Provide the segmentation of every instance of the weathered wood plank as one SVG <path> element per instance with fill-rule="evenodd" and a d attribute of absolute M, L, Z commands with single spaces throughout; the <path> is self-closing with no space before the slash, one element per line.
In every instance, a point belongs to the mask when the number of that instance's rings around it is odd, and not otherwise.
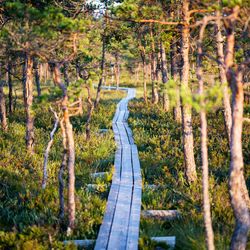
<path fill-rule="evenodd" d="M 132 186 L 127 186 L 121 185 L 120 187 L 116 208 L 113 223 L 111 231 L 110 236 L 108 247 L 107 249 L 112 250 L 117 249 L 121 250 L 126 249 L 128 228 L 130 217 L 130 210 L 132 194 Z"/>
<path fill-rule="evenodd" d="M 111 230 L 114 217 L 114 212 L 116 207 L 119 190 L 120 186 L 116 184 L 112 184 L 109 194 L 108 199 L 106 210 L 103 220 L 102 224 L 99 231 L 97 240 L 95 246 L 95 250 L 102 250 L 107 249 L 108 245 L 109 238 Z"/>
<path fill-rule="evenodd" d="M 64 241 L 64 244 L 68 245 L 69 244 L 74 244 L 75 246 L 82 247 L 89 247 L 93 245 L 94 245 L 95 241 L 96 240 L 91 240 L 87 239 L 85 240 L 74 240 Z"/>
<path fill-rule="evenodd" d="M 122 160 L 121 177 L 121 184 L 124 185 L 133 185 L 133 176 L 132 161 L 131 156 L 132 158 L 131 151 L 131 146 L 129 145 L 123 146 L 122 156 Z"/>
<path fill-rule="evenodd" d="M 177 210 L 144 210 L 141 212 L 141 216 L 145 218 L 153 218 L 163 220 L 172 220 L 180 217 L 181 215 L 179 211 Z"/>
<path fill-rule="evenodd" d="M 157 242 L 162 242 L 166 244 L 172 248 L 172 250 L 175 246 L 176 241 L 176 237 L 174 236 L 169 236 L 167 237 L 151 237 L 151 240 L 153 240 Z"/>
<path fill-rule="evenodd" d="M 128 232 L 127 245 L 127 250 L 136 250 L 138 249 L 139 231 L 140 221 L 141 203 L 141 199 L 142 191 L 141 187 L 134 187 L 133 190 L 132 206 L 131 207 L 130 219 Z"/>
<path fill-rule="evenodd" d="M 131 145 L 132 155 L 133 169 L 134 181 L 134 185 L 140 187 L 142 186 L 142 183 L 141 172 L 139 158 L 137 146 L 135 145 Z"/>

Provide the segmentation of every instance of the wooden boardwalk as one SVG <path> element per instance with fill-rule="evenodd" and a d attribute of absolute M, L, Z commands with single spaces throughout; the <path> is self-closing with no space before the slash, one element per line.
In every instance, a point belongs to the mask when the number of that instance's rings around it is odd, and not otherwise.
<path fill-rule="evenodd" d="M 137 147 L 134 143 L 132 132 L 127 123 L 127 120 L 129 115 L 128 106 L 128 102 L 135 97 L 135 89 L 129 88 L 120 88 L 118 89 L 127 91 L 127 97 L 122 99 L 118 104 L 116 112 L 112 123 L 117 149 L 115 155 L 115 170 L 113 176 L 112 183 L 108 198 L 106 210 L 103 221 L 99 231 L 98 237 L 96 241 L 95 250 L 107 249 L 111 250 L 138 249 L 139 229 L 141 206 L 141 202 L 142 184 L 140 166 Z"/>

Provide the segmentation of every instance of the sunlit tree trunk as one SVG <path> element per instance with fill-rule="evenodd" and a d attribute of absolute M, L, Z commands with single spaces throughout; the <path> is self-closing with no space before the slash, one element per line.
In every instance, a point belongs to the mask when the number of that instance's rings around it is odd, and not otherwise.
<path fill-rule="evenodd" d="M 41 90 L 40 81 L 39 66 L 37 59 L 37 58 L 34 57 L 33 60 L 33 65 L 35 77 L 35 81 L 37 90 L 37 94 L 39 98 L 41 95 Z"/>
<path fill-rule="evenodd" d="M 4 81 L 2 80 L 1 69 L 2 65 L 0 63 L 0 112 L 1 126 L 4 131 L 6 131 L 8 127 L 7 123 L 6 106 L 5 97 L 4 93 L 3 86 Z"/>
<path fill-rule="evenodd" d="M 179 123 L 181 123 L 181 112 L 180 95 L 180 91 L 178 81 L 178 65 L 179 63 L 177 59 L 177 45 L 172 42 L 170 46 L 170 54 L 171 72 L 171 76 L 174 81 L 175 81 L 176 85 L 176 103 L 174 109 L 174 119 Z"/>
<path fill-rule="evenodd" d="M 220 81 L 223 86 L 223 93 L 224 117 L 224 121 L 227 134 L 228 138 L 229 143 L 230 141 L 230 137 L 232 122 L 232 114 L 230 100 L 230 96 L 227 82 L 226 73 L 224 67 L 224 60 L 223 43 L 223 39 L 221 31 L 221 20 L 218 18 L 216 21 L 216 35 L 217 53 L 218 59 L 220 63 L 219 66 L 219 71 Z M 218 10 L 216 13 L 217 17 L 220 17 L 220 13 Z"/>
<path fill-rule="evenodd" d="M 204 17 L 202 26 L 200 29 L 199 39 L 197 43 L 198 48 L 197 67 L 196 72 L 199 85 L 199 91 L 201 98 L 200 104 L 201 108 L 200 114 L 201 126 L 201 147 L 202 169 L 202 178 L 203 200 L 203 211 L 204 221 L 206 233 L 206 241 L 208 250 L 215 250 L 214 243 L 214 236 L 212 224 L 211 213 L 209 193 L 209 174 L 208 159 L 207 136 L 207 121 L 204 101 L 202 97 L 204 90 L 203 74 L 202 65 L 202 45 L 204 33 L 207 23 L 206 19 Z"/>
<path fill-rule="evenodd" d="M 166 88 L 167 87 L 166 85 L 168 81 L 167 69 L 167 65 L 166 54 L 165 49 L 162 43 L 162 41 L 160 45 L 161 61 L 161 66 L 162 78 L 162 82 L 164 86 L 163 99 L 163 108 L 165 111 L 169 111 L 169 99 Z"/>
<path fill-rule="evenodd" d="M 194 142 L 193 138 L 192 119 L 192 112 L 191 108 L 188 104 L 184 104 L 182 99 L 182 117 L 183 139 L 184 156 L 185 164 L 186 176 L 189 183 L 194 182 L 197 178 L 196 168 L 194 156 Z M 182 59 L 181 84 L 185 90 L 189 88 L 189 71 L 190 67 L 189 62 L 189 51 L 190 43 L 189 39 L 190 33 L 189 25 L 190 21 L 189 10 L 189 0 L 183 0 L 182 11 L 184 25 L 182 25 L 182 33 L 181 31 L 182 39 L 181 49 Z"/>
<path fill-rule="evenodd" d="M 74 167 L 75 161 L 75 151 L 73 131 L 72 125 L 70 121 L 70 119 L 68 107 L 68 98 L 67 87 L 62 83 L 60 69 L 60 65 L 58 64 L 54 64 L 53 66 L 54 80 L 55 84 L 59 86 L 61 89 L 63 93 L 62 103 L 61 104 L 61 108 L 63 112 L 63 118 L 62 122 L 66 137 L 67 154 L 67 158 L 68 180 L 68 223 L 69 221 L 68 230 L 68 234 L 71 234 L 71 232 L 74 228 L 75 224 L 75 171 Z M 64 157 L 66 156 L 63 156 L 63 163 L 64 161 Z"/>
<path fill-rule="evenodd" d="M 33 98 L 33 72 L 32 74 L 33 66 L 33 61 L 31 57 L 28 53 L 25 53 L 25 57 L 24 58 L 25 60 L 23 70 L 23 86 L 24 102 L 26 117 L 26 146 L 27 150 L 30 154 L 34 152 L 34 115 L 32 110 Z"/>
<path fill-rule="evenodd" d="M 234 29 L 235 31 L 235 23 L 238 17 L 239 11 L 239 6 L 237 6 L 232 9 L 230 18 L 226 24 L 227 37 L 226 44 L 225 64 L 227 80 L 230 85 L 232 92 L 232 126 L 231 130 L 230 153 L 231 158 L 230 163 L 230 168 L 229 187 L 231 203 L 236 221 L 234 232 L 231 241 L 230 250 L 241 250 L 246 249 L 248 234 L 250 227 L 249 201 L 249 197 L 244 177 L 244 166 L 242 148 L 242 134 L 243 112 L 244 95 L 242 77 L 242 70 L 240 66 L 234 71 L 234 58 L 235 36 Z"/>
<path fill-rule="evenodd" d="M 120 67 L 119 60 L 119 56 L 117 53 L 115 56 L 115 71 L 116 85 L 117 89 L 119 88 L 120 84 Z"/>
<path fill-rule="evenodd" d="M 13 93 L 12 76 L 12 65 L 9 59 L 7 67 L 7 74 L 8 90 L 8 96 L 9 100 L 8 107 L 10 115 L 12 113 L 14 109 L 13 100 Z"/>
<path fill-rule="evenodd" d="M 157 104 L 159 102 L 159 98 L 157 86 L 156 68 L 157 64 L 156 62 L 155 47 L 153 33 L 153 29 L 152 24 L 150 29 L 151 45 L 150 62 L 151 75 L 152 89 L 152 102 L 153 104 Z"/>

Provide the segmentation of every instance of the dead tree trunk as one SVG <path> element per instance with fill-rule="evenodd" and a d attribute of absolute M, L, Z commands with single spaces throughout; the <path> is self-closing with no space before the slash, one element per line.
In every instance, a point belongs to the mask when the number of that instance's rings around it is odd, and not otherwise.
<path fill-rule="evenodd" d="M 7 69 L 7 74 L 8 90 L 8 96 L 9 100 L 8 107 L 10 115 L 12 113 L 14 109 L 13 100 L 13 93 L 12 76 L 12 65 L 9 59 Z"/>
<path fill-rule="evenodd" d="M 194 182 L 197 178 L 196 168 L 194 156 L 194 143 L 192 125 L 192 112 L 191 108 L 188 104 L 184 104 L 182 99 L 182 117 L 183 139 L 184 156 L 185 164 L 186 176 L 189 183 Z M 190 66 L 189 61 L 189 51 L 190 43 L 189 39 L 190 33 L 189 25 L 190 21 L 189 6 L 189 0 L 183 0 L 182 11 L 184 25 L 182 25 L 182 42 L 181 46 L 182 62 L 181 80 L 181 84 L 185 89 L 189 89 L 189 70 Z"/>
<path fill-rule="evenodd" d="M 7 121 L 6 108 L 5 96 L 4 94 L 3 85 L 4 81 L 1 78 L 2 78 L 1 71 L 1 67 L 2 65 L 0 64 L 0 112 L 1 126 L 4 131 L 6 131 L 8 127 Z"/>
<path fill-rule="evenodd" d="M 179 63 L 177 59 L 178 59 L 177 53 L 177 44 L 172 42 L 170 46 L 170 53 L 171 71 L 171 76 L 174 81 L 176 85 L 176 103 L 174 109 L 174 119 L 179 123 L 181 123 L 181 111 L 180 96 L 180 92 L 178 78 L 178 65 Z"/>
<path fill-rule="evenodd" d="M 116 88 L 118 89 L 120 85 L 120 67 L 119 60 L 119 56 L 117 53 L 115 56 L 115 72 L 116 84 Z"/>
<path fill-rule="evenodd" d="M 37 94 L 39 98 L 41 95 L 41 90 L 40 81 L 39 66 L 37 59 L 37 58 L 34 57 L 33 60 L 33 65 L 35 77 L 35 81 L 37 90 Z"/>
<path fill-rule="evenodd" d="M 211 213 L 209 193 L 209 176 L 208 159 L 207 136 L 207 121 L 204 101 L 202 97 L 204 90 L 203 74 L 202 67 L 202 52 L 203 54 L 202 45 L 204 33 L 207 23 L 206 17 L 204 18 L 202 27 L 200 29 L 199 39 L 197 43 L 198 51 L 197 63 L 197 67 L 196 72 L 199 85 L 199 93 L 201 97 L 200 105 L 201 112 L 200 110 L 201 128 L 201 147 L 202 169 L 202 176 L 203 198 L 203 211 L 204 221 L 206 232 L 206 241 L 208 250 L 215 250 L 214 243 L 214 236 L 212 224 Z"/>
<path fill-rule="evenodd" d="M 217 53 L 218 59 L 220 63 L 219 66 L 219 71 L 220 81 L 223 86 L 223 102 L 224 110 L 223 115 L 224 113 L 224 119 L 225 127 L 228 138 L 228 142 L 230 143 L 230 137 L 232 122 L 232 114 L 230 100 L 230 95 L 229 93 L 227 81 L 226 74 L 224 67 L 224 61 L 223 42 L 223 38 L 221 32 L 221 20 L 219 19 L 220 15 L 220 11 L 217 11 L 216 14 L 218 18 L 216 21 L 216 35 Z"/>
<path fill-rule="evenodd" d="M 68 230 L 68 234 L 72 234 L 71 233 L 74 228 L 75 224 L 75 171 L 74 167 L 75 161 L 75 151 L 73 131 L 72 125 L 70 121 L 70 118 L 68 106 L 68 98 L 67 87 L 63 84 L 61 80 L 60 66 L 57 62 L 53 66 L 54 80 L 55 84 L 59 86 L 61 89 L 63 93 L 61 108 L 63 113 L 63 117 L 62 122 L 66 137 L 67 155 L 68 180 L 68 223 L 69 221 Z M 65 155 L 62 159 L 64 160 Z"/>
<path fill-rule="evenodd" d="M 23 86 L 24 102 L 26 117 L 26 146 L 27 150 L 30 154 L 34 152 L 34 115 L 32 110 L 33 98 L 33 76 L 32 72 L 33 66 L 33 61 L 31 57 L 28 53 L 25 53 L 25 57 L 24 58 L 25 60 L 23 70 Z"/>
<path fill-rule="evenodd" d="M 50 140 L 45 151 L 44 155 L 43 172 L 42 188 L 44 189 L 46 188 L 47 180 L 47 168 L 49 153 L 54 140 L 54 135 L 57 129 L 59 122 L 59 118 L 56 112 L 50 107 L 50 108 L 54 115 L 55 119 L 54 127 L 53 128 L 50 134 Z"/>
<path fill-rule="evenodd" d="M 232 236 L 230 248 L 232 250 L 242 250 L 246 248 L 248 234 L 250 227 L 249 201 L 249 197 L 244 177 L 244 166 L 242 148 L 242 134 L 243 112 L 244 93 L 243 89 L 242 72 L 241 66 L 234 70 L 234 58 L 235 36 L 234 29 L 235 31 L 235 25 L 240 9 L 238 5 L 231 10 L 231 16 L 226 25 L 227 36 L 226 45 L 225 63 L 227 80 L 230 85 L 232 92 L 232 122 L 230 148 L 230 154 L 231 158 L 230 163 L 230 168 L 229 187 L 231 203 L 236 221 L 234 232 Z"/>
<path fill-rule="evenodd" d="M 162 82 L 164 86 L 163 93 L 163 108 L 165 111 L 169 111 L 169 98 L 167 92 L 167 87 L 166 85 L 168 81 L 167 69 L 167 65 L 166 54 L 165 49 L 162 43 L 161 41 L 160 45 L 161 61 L 161 62 Z"/>

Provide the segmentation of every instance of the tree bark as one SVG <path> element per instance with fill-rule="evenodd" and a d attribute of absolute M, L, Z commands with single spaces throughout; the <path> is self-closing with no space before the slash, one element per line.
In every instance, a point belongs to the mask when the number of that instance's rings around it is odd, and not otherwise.
<path fill-rule="evenodd" d="M 3 130 L 3 131 L 7 131 L 8 126 L 7 122 L 6 107 L 5 97 L 3 87 L 3 83 L 4 83 L 1 78 L 2 78 L 1 71 L 1 63 L 0 66 L 0 112 L 1 126 Z"/>
<path fill-rule="evenodd" d="M 178 65 L 179 63 L 177 59 L 177 45 L 172 42 L 170 46 L 170 53 L 171 71 L 171 76 L 174 81 L 176 85 L 176 104 L 174 108 L 174 118 L 176 122 L 181 123 L 181 111 L 180 96 L 180 92 L 178 80 Z"/>
<path fill-rule="evenodd" d="M 220 15 L 220 11 L 217 11 L 216 14 L 218 18 L 216 21 L 216 35 L 217 53 L 219 64 L 219 71 L 220 81 L 223 86 L 223 102 L 224 110 L 223 115 L 224 113 L 224 122 L 229 144 L 230 144 L 230 137 L 232 122 L 232 114 L 230 100 L 230 95 L 229 93 L 227 81 L 226 74 L 224 67 L 224 60 L 223 43 L 223 39 L 221 31 L 221 20 L 219 19 Z"/>
<path fill-rule="evenodd" d="M 8 96 L 9 100 L 8 107 L 10 115 L 12 113 L 13 113 L 14 108 L 13 101 L 13 93 L 12 76 L 12 65 L 9 59 L 7 68 L 8 70 L 7 69 L 7 74 L 8 90 Z"/>
<path fill-rule="evenodd" d="M 35 76 L 35 81 L 37 90 L 37 94 L 39 98 L 41 95 L 41 90 L 40 81 L 39 66 L 37 59 L 37 58 L 34 57 L 33 60 L 33 65 Z"/>
<path fill-rule="evenodd" d="M 235 6 L 231 11 L 231 17 L 226 25 L 227 37 L 226 46 L 225 63 L 227 80 L 230 85 L 232 92 L 232 120 L 230 148 L 230 154 L 231 158 L 230 163 L 230 168 L 229 187 L 231 203 L 236 221 L 234 232 L 231 239 L 230 250 L 241 250 L 246 249 L 248 234 L 250 227 L 249 201 L 249 197 L 244 177 L 244 166 L 242 148 L 242 135 L 243 113 L 244 94 L 242 76 L 242 70 L 240 66 L 235 70 L 233 69 L 234 65 L 234 58 L 235 36 L 234 30 L 235 28 L 235 23 L 238 17 L 239 11 L 239 6 Z"/>
<path fill-rule="evenodd" d="M 154 104 L 158 104 L 159 100 L 157 81 L 156 70 L 157 72 L 156 65 L 155 47 L 153 33 L 153 29 L 152 24 L 150 30 L 151 44 L 151 50 L 150 61 L 151 73 L 152 91 L 152 103 Z"/>
<path fill-rule="evenodd" d="M 23 70 L 23 86 L 24 102 L 26 117 L 26 138 L 25 136 L 26 142 L 26 147 L 28 152 L 30 153 L 34 153 L 34 115 L 32 110 L 33 98 L 33 76 L 32 72 L 33 66 L 33 61 L 31 57 L 28 53 L 25 53 L 25 60 Z"/>
<path fill-rule="evenodd" d="M 198 51 L 197 63 L 197 67 L 196 72 L 199 85 L 199 93 L 201 97 L 200 105 L 201 111 L 200 110 L 201 128 L 201 141 L 202 175 L 203 199 L 203 209 L 204 221 L 206 232 L 206 241 L 208 250 L 215 250 L 214 243 L 214 236 L 212 224 L 211 213 L 209 193 L 209 176 L 208 159 L 207 136 L 207 121 L 205 108 L 205 104 L 202 97 L 204 90 L 203 74 L 202 65 L 202 45 L 204 33 L 207 23 L 206 18 L 204 18 L 202 27 L 200 28 L 199 39 L 197 43 Z"/>
<path fill-rule="evenodd" d="M 91 97 L 90 87 L 88 86 L 86 86 L 88 94 L 87 100 L 88 102 L 88 111 L 86 125 L 86 139 L 88 142 L 91 138 L 91 133 L 90 126 L 93 112 L 94 108 L 94 106 L 92 102 Z"/>
<path fill-rule="evenodd" d="M 72 125 L 70 121 L 70 119 L 68 107 L 68 98 L 67 87 L 63 84 L 61 80 L 60 65 L 56 63 L 53 66 L 54 80 L 55 84 L 59 86 L 62 90 L 63 92 L 63 96 L 61 106 L 61 108 L 63 112 L 63 126 L 65 130 L 67 150 L 67 158 L 68 180 L 68 223 L 69 221 L 68 230 L 68 234 L 72 234 L 71 233 L 74 228 L 75 224 L 75 172 L 74 168 L 75 160 L 75 152 L 74 139 Z"/>
<path fill-rule="evenodd" d="M 188 104 L 184 104 L 182 99 L 182 121 L 183 137 L 183 141 L 184 155 L 186 176 L 189 183 L 196 181 L 197 177 L 195 161 L 194 156 L 194 145 L 192 125 L 192 112 L 191 108 Z M 190 21 L 189 10 L 189 0 L 183 0 L 182 11 L 184 25 L 182 25 L 182 40 L 181 49 L 182 59 L 181 84 L 185 89 L 189 89 L 189 70 L 190 66 L 189 61 L 189 51 L 190 43 L 189 39 L 190 33 L 189 25 Z"/>
<path fill-rule="evenodd" d="M 119 60 L 119 56 L 117 53 L 115 56 L 115 72 L 116 84 L 116 88 L 118 89 L 120 85 L 120 67 Z"/>
<path fill-rule="evenodd" d="M 70 80 L 69 81 L 68 68 L 69 67 L 68 62 L 65 62 L 63 66 L 63 68 L 64 80 L 67 86 L 69 86 Z"/>
<path fill-rule="evenodd" d="M 161 41 L 160 45 L 161 61 L 161 62 L 162 82 L 164 86 L 163 99 L 163 108 L 165 111 L 169 111 L 169 98 L 167 92 L 166 85 L 168 81 L 167 69 L 167 65 L 166 54 L 165 49 Z"/>

